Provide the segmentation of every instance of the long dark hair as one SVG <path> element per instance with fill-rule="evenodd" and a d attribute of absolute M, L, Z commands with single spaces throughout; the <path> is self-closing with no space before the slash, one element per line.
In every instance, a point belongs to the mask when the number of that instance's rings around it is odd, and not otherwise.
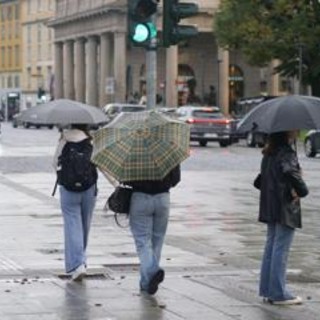
<path fill-rule="evenodd" d="M 282 132 L 278 132 L 270 134 L 267 139 L 267 142 L 264 148 L 263 147 L 262 153 L 265 155 L 270 155 L 274 153 L 278 148 L 289 144 L 289 139 L 288 132 L 286 131 Z"/>

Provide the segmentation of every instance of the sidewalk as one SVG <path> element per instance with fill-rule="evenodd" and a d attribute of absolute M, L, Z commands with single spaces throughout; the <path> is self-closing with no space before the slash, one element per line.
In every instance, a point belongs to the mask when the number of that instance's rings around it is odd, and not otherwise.
<path fill-rule="evenodd" d="M 43 173 L 0 175 L 0 246 L 0 320 L 158 320 L 188 319 L 193 320 L 319 320 L 320 308 L 320 286 L 318 244 L 312 237 L 302 233 L 297 236 L 292 265 L 298 269 L 289 269 L 289 284 L 306 301 L 302 306 L 288 307 L 277 307 L 262 303 L 257 294 L 257 280 L 264 233 L 263 228 L 257 226 L 253 207 L 257 200 L 255 194 L 250 193 L 245 201 L 241 201 L 241 192 L 246 194 L 248 187 L 245 174 L 238 173 L 237 181 L 231 181 L 235 177 L 224 172 L 203 172 L 185 171 L 180 186 L 172 192 L 172 213 L 162 260 L 167 277 L 154 297 L 141 296 L 138 290 L 138 262 L 129 230 L 117 228 L 112 216 L 102 210 L 106 197 L 113 189 L 101 178 L 99 183 L 100 191 L 88 251 L 89 275 L 82 284 L 72 283 L 63 273 L 63 231 L 58 199 L 50 196 L 55 178 L 53 174 Z M 214 178 L 216 188 L 214 201 L 210 190 Z"/>

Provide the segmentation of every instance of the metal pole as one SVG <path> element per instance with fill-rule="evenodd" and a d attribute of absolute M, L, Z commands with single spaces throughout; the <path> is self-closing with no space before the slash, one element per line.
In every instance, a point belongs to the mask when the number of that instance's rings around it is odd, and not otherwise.
<path fill-rule="evenodd" d="M 299 52 L 299 72 L 298 70 L 299 74 L 298 76 L 299 78 L 299 93 L 301 96 L 302 92 L 302 45 L 300 42 L 298 46 Z"/>
<path fill-rule="evenodd" d="M 150 43 L 146 53 L 146 78 L 147 86 L 146 84 L 147 94 L 147 109 L 151 109 L 156 107 L 156 99 L 157 77 L 157 37 L 155 37 L 150 40 Z M 151 20 L 154 25 L 156 25 L 156 14 L 154 14 Z"/>

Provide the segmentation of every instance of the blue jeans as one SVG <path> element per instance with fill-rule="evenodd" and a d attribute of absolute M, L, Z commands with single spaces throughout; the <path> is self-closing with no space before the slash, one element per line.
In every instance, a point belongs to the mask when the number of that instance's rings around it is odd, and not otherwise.
<path fill-rule="evenodd" d="M 169 215 L 170 199 L 169 193 L 164 193 L 153 195 L 138 192 L 134 192 L 132 196 L 130 210 L 130 226 L 135 242 L 136 248 L 140 262 L 140 288 L 143 290 L 147 290 L 149 282 L 154 274 L 159 270 L 159 266 L 164 238 L 166 233 Z"/>
<path fill-rule="evenodd" d="M 279 301 L 291 299 L 294 297 L 286 290 L 286 272 L 288 256 L 290 248 L 293 238 L 295 229 L 277 223 L 275 224 L 268 224 L 267 232 L 267 236 L 261 268 L 260 281 L 260 295 L 273 301 Z"/>
<path fill-rule="evenodd" d="M 65 268 L 67 273 L 71 272 L 81 265 L 86 263 L 86 251 L 91 221 L 96 199 L 96 187 L 95 185 L 85 191 L 81 192 L 74 192 L 66 190 L 63 186 L 60 186 L 60 197 L 61 209 L 63 214 L 64 224 L 65 252 Z"/>

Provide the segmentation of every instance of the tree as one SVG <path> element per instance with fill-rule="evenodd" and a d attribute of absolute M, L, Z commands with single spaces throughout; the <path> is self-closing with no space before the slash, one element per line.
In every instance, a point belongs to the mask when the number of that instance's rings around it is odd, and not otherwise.
<path fill-rule="evenodd" d="M 274 71 L 284 76 L 294 76 L 299 77 L 299 68 L 301 65 L 302 77 L 302 83 L 311 86 L 313 95 L 320 96 L 320 0 L 221 0 L 219 11 L 215 14 L 214 30 L 220 46 L 227 49 L 235 49 L 241 51 L 247 59 L 248 63 L 257 66 L 264 66 L 273 59 L 279 59 L 281 63 Z M 301 64 L 299 58 L 302 55 Z"/>

